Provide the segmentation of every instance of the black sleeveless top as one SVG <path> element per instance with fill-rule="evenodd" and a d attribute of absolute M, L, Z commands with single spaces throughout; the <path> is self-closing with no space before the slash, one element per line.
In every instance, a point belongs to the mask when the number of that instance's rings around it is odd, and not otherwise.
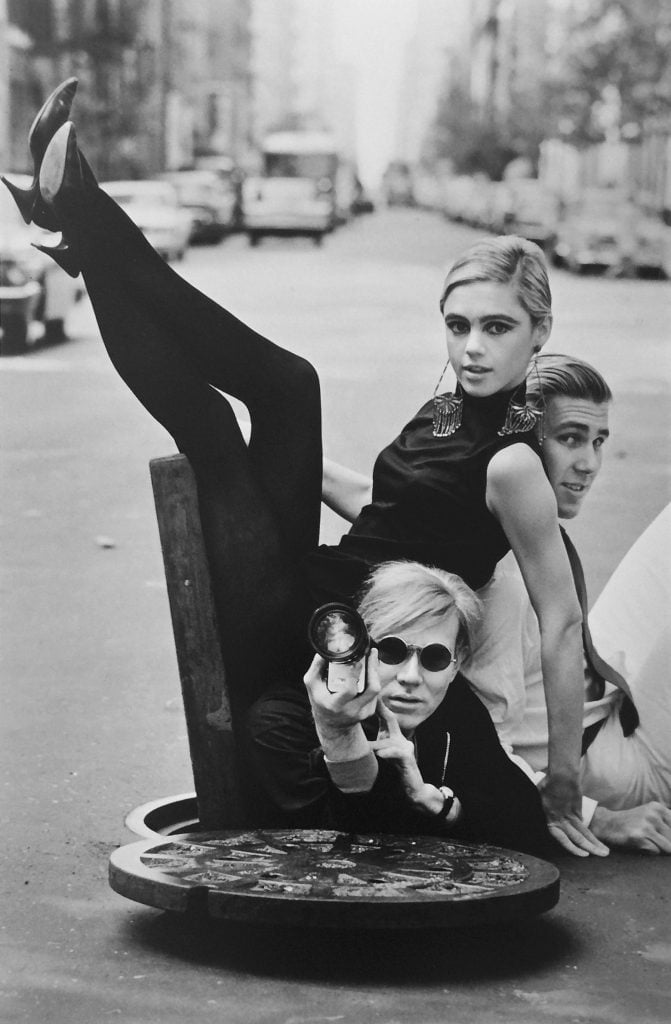
<path fill-rule="evenodd" d="M 464 393 L 462 424 L 451 437 L 433 437 L 433 402 L 427 402 L 390 445 L 379 454 L 374 467 L 372 499 L 337 545 L 322 545 L 307 557 L 306 569 L 313 600 L 319 604 L 333 600 L 351 601 L 372 568 L 382 562 L 398 559 L 414 560 L 458 574 L 475 590 L 489 581 L 496 564 L 511 548 L 498 520 L 487 510 L 485 499 L 487 466 L 495 453 L 515 443 L 525 443 L 540 455 L 540 449 L 534 431 L 498 436 L 505 417 L 512 390 L 477 399 Z"/>

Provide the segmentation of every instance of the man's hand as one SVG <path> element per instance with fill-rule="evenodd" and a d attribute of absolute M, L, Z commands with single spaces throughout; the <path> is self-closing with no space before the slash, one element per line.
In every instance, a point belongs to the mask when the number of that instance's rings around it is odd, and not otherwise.
<path fill-rule="evenodd" d="M 339 665 L 329 663 L 319 656 L 315 656 L 304 678 L 311 704 L 316 727 L 320 738 L 341 735 L 371 716 L 375 711 L 380 688 L 377 666 L 377 653 L 374 649 L 367 658 L 353 665 Z M 365 673 L 367 685 L 360 694 L 361 680 Z"/>
<path fill-rule="evenodd" d="M 414 743 L 403 734 L 395 714 L 383 703 L 382 699 L 378 699 L 376 708 L 380 723 L 377 739 L 369 744 L 379 759 L 393 761 L 399 772 L 404 790 L 410 801 L 417 809 L 428 814 L 438 814 L 442 808 L 445 799 L 435 786 L 425 783 L 416 761 Z"/>
<path fill-rule="evenodd" d="M 634 850 L 638 850 L 652 854 L 671 854 L 671 809 L 658 802 L 650 802 L 633 808 L 624 810 L 609 810 L 601 806 L 596 808 L 591 824 L 593 833 L 609 845 Z"/>
<path fill-rule="evenodd" d="M 576 780 L 566 777 L 548 776 L 542 780 L 538 786 L 550 833 L 555 840 L 567 851 L 577 856 L 585 857 L 591 854 L 598 856 L 607 856 L 610 850 L 582 823 L 580 789 Z"/>

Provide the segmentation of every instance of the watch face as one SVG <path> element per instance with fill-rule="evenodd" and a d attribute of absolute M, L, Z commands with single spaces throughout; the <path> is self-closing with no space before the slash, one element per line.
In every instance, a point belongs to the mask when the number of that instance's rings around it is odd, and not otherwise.
<path fill-rule="evenodd" d="M 444 799 L 444 803 L 443 807 L 439 813 L 439 817 L 447 819 L 454 808 L 456 798 L 452 790 L 449 787 L 443 786 L 439 788 Z"/>

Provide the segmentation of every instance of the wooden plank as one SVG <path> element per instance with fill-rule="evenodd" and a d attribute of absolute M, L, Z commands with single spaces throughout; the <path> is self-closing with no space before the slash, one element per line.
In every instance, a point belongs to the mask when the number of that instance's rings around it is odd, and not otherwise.
<path fill-rule="evenodd" d="M 231 828 L 243 823 L 243 804 L 239 763 L 237 755 L 230 700 L 215 613 L 210 576 L 200 521 L 196 484 L 192 468 L 184 454 L 150 460 L 150 469 L 163 556 L 191 758 L 201 826 L 208 829 Z"/>

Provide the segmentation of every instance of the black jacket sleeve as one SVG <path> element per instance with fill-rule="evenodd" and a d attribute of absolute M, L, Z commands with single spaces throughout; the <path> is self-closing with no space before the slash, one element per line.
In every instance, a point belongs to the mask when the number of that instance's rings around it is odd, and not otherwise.
<path fill-rule="evenodd" d="M 270 826 L 330 828 L 362 833 L 426 834 L 493 844 L 542 855 L 548 849 L 549 837 L 538 793 L 533 783 L 504 753 L 487 710 L 460 676 L 456 676 L 441 707 L 417 729 L 418 762 L 424 781 L 451 786 L 461 803 L 464 814 L 454 828 L 437 816 L 424 815 L 412 807 L 402 787 L 399 774 L 392 762 L 378 761 L 378 777 L 369 793 L 343 794 L 332 782 L 319 747 L 308 704 L 291 692 L 270 694 L 251 709 L 246 730 L 247 760 L 256 788 L 257 816 Z M 449 733 L 448 757 L 445 762 L 446 740 Z"/>

